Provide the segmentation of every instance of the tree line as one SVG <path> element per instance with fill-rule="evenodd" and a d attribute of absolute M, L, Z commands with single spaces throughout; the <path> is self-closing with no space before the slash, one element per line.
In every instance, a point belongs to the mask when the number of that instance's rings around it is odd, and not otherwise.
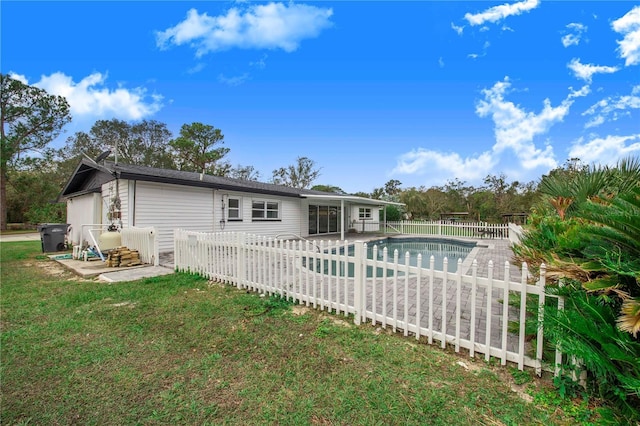
<path fill-rule="evenodd" d="M 0 74 L 1 82 L 1 139 L 0 182 L 1 229 L 5 229 L 8 222 L 24 223 L 61 222 L 65 220 L 66 210 L 65 205 L 53 203 L 82 157 L 94 159 L 103 153 L 110 159 L 121 163 L 195 172 L 246 180 L 260 180 L 260 173 L 252 166 L 232 165 L 225 159 L 230 149 L 224 146 L 224 136 L 221 130 L 212 125 L 196 122 L 182 125 L 178 134 L 175 138 L 165 123 L 153 120 L 131 122 L 115 119 L 96 121 L 88 132 L 80 131 L 67 138 L 64 147 L 57 149 L 49 146 L 71 120 L 69 104 L 63 97 L 51 95 L 41 89 L 27 85 L 7 75 Z M 271 182 L 291 187 L 308 188 L 320 173 L 313 160 L 306 157 L 297 157 L 295 164 L 273 170 Z"/>
<path fill-rule="evenodd" d="M 93 158 L 110 150 L 109 159 L 128 164 L 196 172 L 247 180 L 261 180 L 260 172 L 251 165 L 231 165 L 227 159 L 230 148 L 226 147 L 224 135 L 221 130 L 211 125 L 197 122 L 182 125 L 177 136 L 173 135 L 165 123 L 153 120 L 131 122 L 115 119 L 96 121 L 88 131 L 77 132 L 67 138 L 64 147 L 57 149 L 49 146 L 50 142 L 59 136 L 64 126 L 71 121 L 69 105 L 63 97 L 50 95 L 44 90 L 25 84 L 6 75 L 0 75 L 2 80 L 1 118 L 2 128 L 2 153 L 0 176 L 2 229 L 6 229 L 6 221 L 24 223 L 61 222 L 65 220 L 66 209 L 64 205 L 51 203 L 55 199 L 83 156 Z M 500 222 L 507 213 L 525 213 L 529 211 L 539 191 L 535 182 L 509 182 L 504 174 L 487 176 L 481 186 L 474 186 L 458 179 L 450 180 L 443 186 L 402 188 L 402 183 L 394 179 L 368 193 L 359 191 L 353 195 L 404 203 L 404 208 L 387 206 L 388 220 L 411 219 L 437 219 L 449 212 L 467 212 L 466 220 Z M 300 155 L 293 164 L 275 169 L 268 181 L 280 185 L 346 194 L 341 188 L 331 185 L 312 185 L 320 175 L 320 169 L 312 159 Z"/>
<path fill-rule="evenodd" d="M 389 180 L 383 187 L 375 188 L 371 193 L 359 192 L 354 195 L 404 203 L 405 207 L 399 208 L 392 206 L 387 206 L 387 220 L 407 219 L 412 220 L 437 220 L 453 212 L 467 214 L 461 217 L 466 221 L 502 222 L 506 215 L 528 213 L 538 193 L 536 182 L 521 183 L 517 181 L 509 182 L 504 174 L 496 175 L 489 174 L 484 178 L 483 185 L 474 186 L 458 179 L 449 180 L 443 186 L 433 186 L 428 188 L 424 186 L 403 188 L 401 182 L 395 179 Z"/>

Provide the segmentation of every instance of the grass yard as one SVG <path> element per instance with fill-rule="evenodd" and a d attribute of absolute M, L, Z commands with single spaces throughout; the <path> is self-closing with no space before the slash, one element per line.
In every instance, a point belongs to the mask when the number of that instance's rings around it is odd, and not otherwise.
<path fill-rule="evenodd" d="M 367 325 L 355 326 L 350 318 L 298 307 L 277 298 L 264 297 L 188 275 L 179 274 L 131 282 L 110 284 L 80 280 L 40 254 L 40 242 L 4 243 L 1 247 L 1 424 L 88 424 L 111 425 L 134 424 L 261 424 L 377 425 L 438 424 L 454 425 L 591 424 L 620 423 L 614 412 L 589 400 L 560 399 L 547 382 L 535 379 L 531 375 L 450 353 Z"/>

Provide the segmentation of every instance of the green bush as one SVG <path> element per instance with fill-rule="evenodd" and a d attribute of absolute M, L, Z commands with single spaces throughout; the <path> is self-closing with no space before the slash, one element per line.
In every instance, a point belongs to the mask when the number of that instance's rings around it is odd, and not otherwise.
<path fill-rule="evenodd" d="M 545 335 L 558 344 L 567 358 L 562 366 L 566 373 L 574 367 L 567 360 L 580 359 L 580 369 L 587 372 L 587 390 L 620 406 L 634 419 L 640 418 L 640 160 L 631 159 L 621 162 L 616 168 L 598 167 L 556 172 L 544 177 L 539 187 L 542 196 L 531 217 L 530 225 L 520 245 L 513 247 L 518 261 L 526 261 L 534 272 L 544 262 L 547 266 L 547 288 L 550 293 L 561 295 L 565 298 L 565 310 L 557 310 L 550 303 L 545 314 Z M 565 379 L 559 379 L 565 392 L 567 388 Z M 552 287 L 565 282 L 565 287 Z"/>
<path fill-rule="evenodd" d="M 619 300 L 601 295 L 588 294 L 578 281 L 564 287 L 554 287 L 548 289 L 550 293 L 563 296 L 565 301 L 564 310 L 559 310 L 552 304 L 547 305 L 545 316 L 545 333 L 549 339 L 559 345 L 562 352 L 568 356 L 561 367 L 565 374 L 573 372 L 575 366 L 571 359 L 577 359 L 580 363 L 579 369 L 587 372 L 587 390 L 597 396 L 613 402 L 620 407 L 631 419 L 640 420 L 640 342 L 630 334 L 616 328 L 616 318 L 619 307 Z"/>
<path fill-rule="evenodd" d="M 386 215 L 386 220 L 389 221 L 398 221 L 402 220 L 402 214 L 400 210 L 397 206 L 393 205 L 387 205 L 386 207 L 385 205 Z M 381 222 L 382 221 L 384 220 L 384 210 L 380 210 L 379 218 Z"/>
<path fill-rule="evenodd" d="M 41 205 L 32 206 L 25 214 L 26 219 L 31 223 L 66 223 L 66 204 L 45 204 Z"/>

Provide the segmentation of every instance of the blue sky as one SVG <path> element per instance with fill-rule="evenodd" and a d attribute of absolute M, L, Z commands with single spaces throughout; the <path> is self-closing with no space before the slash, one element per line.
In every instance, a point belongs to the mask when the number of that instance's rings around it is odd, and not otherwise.
<path fill-rule="evenodd" d="M 275 168 L 292 164 L 299 155 L 313 159 L 322 170 L 316 183 L 341 186 L 346 192 L 369 191 L 391 179 L 401 180 L 403 187 L 441 185 L 456 178 L 478 186 L 486 175 L 504 173 L 509 180 L 531 181 L 575 156 L 588 163 L 612 164 L 624 156 L 640 155 L 640 3 L 624 1 L 561 1 L 528 0 L 511 2 L 377 1 L 268 2 L 228 1 L 55 2 L 3 1 L 1 7 L 1 71 L 53 93 L 67 96 L 74 119 L 56 145 L 78 130 L 88 130 L 97 119 L 154 120 L 165 122 L 176 136 L 182 124 L 199 121 L 222 129 L 232 165 L 254 165 L 266 182 Z"/>

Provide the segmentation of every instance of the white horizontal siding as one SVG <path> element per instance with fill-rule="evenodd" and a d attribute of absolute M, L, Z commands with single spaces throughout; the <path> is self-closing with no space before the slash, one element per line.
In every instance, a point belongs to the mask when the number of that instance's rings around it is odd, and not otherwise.
<path fill-rule="evenodd" d="M 302 226 L 307 219 L 306 212 L 302 212 L 302 199 L 287 197 L 278 197 L 261 194 L 256 194 L 227 191 L 216 191 L 214 206 L 215 227 L 217 231 L 222 230 L 232 232 L 243 232 L 251 234 L 274 237 L 281 234 L 307 235 L 307 226 Z M 252 220 L 252 204 L 253 200 L 270 201 L 279 202 L 279 220 Z M 227 221 L 226 212 L 229 197 L 240 199 L 241 221 Z M 222 202 L 224 198 L 225 204 L 224 224 L 219 221 L 223 218 L 222 209 Z"/>
<path fill-rule="evenodd" d="M 128 217 L 127 213 L 129 210 L 129 184 L 127 180 L 120 180 L 119 187 L 119 195 L 121 202 L 121 225 L 124 227 L 128 227 L 131 225 L 128 221 Z"/>
<path fill-rule="evenodd" d="M 134 227 L 144 227 L 155 226 L 158 232 L 159 248 L 160 252 L 173 251 L 173 232 L 175 228 L 204 232 L 214 232 L 213 203 L 213 189 L 138 181 L 136 184 L 135 197 Z"/>
<path fill-rule="evenodd" d="M 360 232 L 377 231 L 379 228 L 379 224 L 380 220 L 379 216 L 381 208 L 382 207 L 370 205 L 362 205 L 354 204 L 351 205 L 349 222 L 348 223 L 349 228 L 353 228 Z M 359 216 L 359 209 L 362 208 L 371 209 L 371 219 L 364 219 L 364 230 L 363 227 L 363 220 Z"/>
<path fill-rule="evenodd" d="M 90 241 L 87 228 L 82 236 L 82 224 L 94 224 L 101 219 L 101 196 L 97 193 L 91 193 L 75 197 L 67 200 L 67 223 L 71 225 L 69 238 L 74 245 L 78 245 L 85 241 Z"/>
<path fill-rule="evenodd" d="M 107 225 L 113 223 L 127 227 L 129 226 L 127 214 L 128 211 L 129 199 L 128 181 L 120 179 L 117 184 L 115 180 L 102 185 L 102 224 Z M 118 194 L 120 199 L 121 209 L 121 219 L 112 221 L 107 218 L 107 213 L 109 212 L 113 197 L 116 195 L 116 186 L 118 189 Z"/>

